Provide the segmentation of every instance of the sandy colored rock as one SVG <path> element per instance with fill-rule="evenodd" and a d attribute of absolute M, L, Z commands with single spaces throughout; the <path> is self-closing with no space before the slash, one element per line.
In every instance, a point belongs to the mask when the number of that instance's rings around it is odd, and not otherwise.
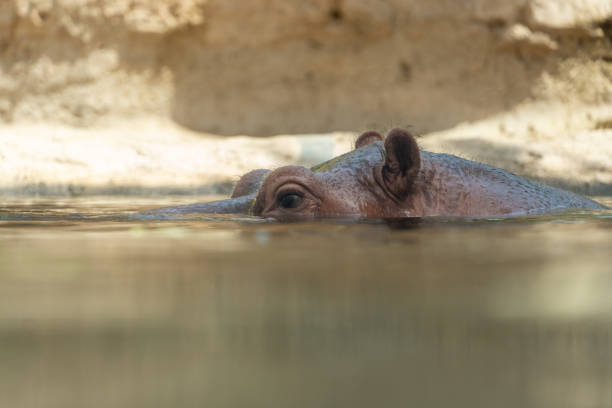
<path fill-rule="evenodd" d="M 215 136 L 299 134 L 325 134 L 405 127 L 422 136 L 422 144 L 440 147 L 445 143 L 450 150 L 544 179 L 559 180 L 587 192 L 595 184 L 606 190 L 610 158 L 590 167 L 581 161 L 570 163 L 572 150 L 588 155 L 606 151 L 611 119 L 606 116 L 612 100 L 612 3 L 608 0 L 429 0 L 310 0 L 304 1 L 244 0 L 6 0 L 0 3 L 0 122 L 2 166 L 0 185 L 17 192 L 20 185 L 53 185 L 110 186 L 127 185 L 151 188 L 155 185 L 203 186 L 226 182 L 246 168 L 283 164 L 297 158 L 282 138 L 269 145 L 258 139 L 241 144 Z M 86 148 L 109 151 L 160 149 L 140 173 L 132 163 L 141 163 L 141 156 L 116 154 L 105 171 Z M 571 125 L 553 132 L 541 124 L 530 130 L 529 122 L 565 123 L 568 111 L 572 117 L 592 115 L 593 121 L 571 119 Z M 77 167 L 47 167 L 62 148 Z M 190 153 L 195 146 L 211 158 L 205 167 Z M 541 160 L 529 160 L 533 145 L 544 152 Z M 175 145 L 178 150 L 163 157 L 163 146 Z M 166 142 L 153 128 L 157 126 L 169 135 Z M 71 147 L 53 147 L 49 140 Z M 164 164 L 156 169 L 151 167 L 154 160 Z M 515 129 L 510 135 L 499 128 Z M 238 158 L 243 148 L 246 159 Z"/>
<path fill-rule="evenodd" d="M 548 0 L 530 0 L 528 4 L 528 16 L 530 21 L 533 25 L 538 26 L 555 29 L 570 29 L 587 26 L 603 22 L 609 19 L 612 15 L 612 1 L 608 0 L 574 0 L 570 1 Z"/>
<path fill-rule="evenodd" d="M 196 133 L 180 127 L 168 121 L 150 119 L 145 121 L 137 120 L 111 126 L 84 129 L 64 126 L 34 125 L 23 124 L 0 128 L 0 197 L 31 195 L 64 195 L 121 194 L 140 195 L 163 194 L 228 194 L 233 184 L 241 175 L 254 168 L 270 168 L 291 164 L 311 166 L 347 151 L 352 147 L 353 135 L 349 133 L 338 133 L 322 135 L 283 135 L 267 138 L 253 138 L 244 136 L 226 137 Z"/>
<path fill-rule="evenodd" d="M 559 11 L 549 2 L 530 0 L 440 0 L 425 2 L 414 0 L 320 0 L 298 1 L 264 0 L 169 0 L 154 2 L 131 0 L 9 0 L 3 2 L 0 20 L 0 118 L 6 122 L 48 122 L 86 126 L 150 114 L 167 117 L 193 130 L 225 135 L 327 132 L 331 130 L 360 130 L 377 125 L 411 125 L 423 132 L 442 130 L 464 121 L 480 120 L 531 98 L 543 75 L 553 74 L 568 56 L 578 56 L 585 63 L 599 57 L 608 58 L 610 41 L 605 20 L 612 15 L 604 2 L 567 1 Z M 584 39 L 582 34 L 567 32 L 560 42 L 557 34 L 545 31 L 561 22 L 554 12 L 577 17 L 573 20 L 564 17 L 563 24 L 587 24 L 602 36 Z"/>
<path fill-rule="evenodd" d="M 353 149 L 357 134 L 348 132 L 313 135 L 283 135 L 265 138 L 256 138 L 244 136 L 222 137 L 193 132 L 165 120 L 136 120 L 110 126 L 81 129 L 58 125 L 17 125 L 0 128 L 0 196 L 57 195 L 127 194 L 133 195 L 172 194 L 228 194 L 241 175 L 255 168 L 273 168 L 292 164 L 311 166 Z M 420 136 L 419 143 L 424 150 L 449 153 L 495 166 L 557 186 L 592 195 L 611 195 L 612 189 L 612 106 L 604 106 L 570 110 L 566 105 L 538 102 L 520 105 L 511 110 L 480 121 L 463 123 L 447 130 Z M 382 134 L 390 128 L 377 128 Z"/>
<path fill-rule="evenodd" d="M 10 24 L 14 24 L 16 19 L 40 29 L 45 30 L 61 28 L 65 30 L 72 36 L 87 41 L 101 28 L 95 26 L 108 23 L 120 26 L 123 30 L 145 33 L 164 33 L 190 25 L 198 25 L 204 21 L 203 6 L 207 0 L 164 0 L 160 1 L 132 0 L 60 0 L 56 1 L 48 0 L 9 0 L 4 7 L 6 21 Z"/>
<path fill-rule="evenodd" d="M 503 34 L 503 40 L 502 47 L 509 48 L 514 48 L 518 50 L 530 50 L 536 53 L 544 54 L 555 51 L 559 48 L 558 43 L 552 39 L 549 35 L 539 32 L 533 32 L 527 27 L 521 24 L 515 24 L 506 29 Z"/>

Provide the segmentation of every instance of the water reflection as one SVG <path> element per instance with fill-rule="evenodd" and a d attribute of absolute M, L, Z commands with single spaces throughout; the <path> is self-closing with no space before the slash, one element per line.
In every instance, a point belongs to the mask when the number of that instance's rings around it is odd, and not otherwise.
<path fill-rule="evenodd" d="M 85 199 L 54 206 L 16 205 L 0 211 L 0 267 L 0 406 L 39 407 L 296 406 L 496 406 L 612 406 L 612 252 L 612 212 L 573 212 L 544 217 L 490 220 L 422 219 L 373 221 L 368 223 L 307 223 L 286 225 L 233 218 L 144 219 L 104 218 L 175 203 L 112 201 L 89 202 Z"/>

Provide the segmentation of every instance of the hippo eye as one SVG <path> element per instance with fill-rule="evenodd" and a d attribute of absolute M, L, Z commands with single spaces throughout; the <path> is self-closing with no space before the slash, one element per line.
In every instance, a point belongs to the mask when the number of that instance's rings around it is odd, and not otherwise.
<path fill-rule="evenodd" d="M 277 200 L 278 204 L 283 208 L 288 209 L 293 209 L 297 208 L 302 204 L 303 198 L 301 195 L 291 192 L 279 196 Z"/>

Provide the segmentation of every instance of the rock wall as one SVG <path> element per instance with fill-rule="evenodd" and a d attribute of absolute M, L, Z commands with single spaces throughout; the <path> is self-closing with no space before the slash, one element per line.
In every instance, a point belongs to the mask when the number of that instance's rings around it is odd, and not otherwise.
<path fill-rule="evenodd" d="M 409 126 L 421 133 L 446 129 L 458 123 L 483 119 L 530 100 L 552 100 L 567 104 L 597 105 L 612 104 L 612 0 L 292 0 L 5 0 L 0 3 L 0 120 L 5 123 L 38 122 L 85 126 L 149 115 L 168 118 L 190 129 L 225 135 L 241 134 L 262 135 Z"/>
<path fill-rule="evenodd" d="M 288 164 L 312 165 L 351 148 L 353 134 L 368 128 L 384 132 L 395 126 L 408 127 L 419 136 L 422 148 L 456 154 L 586 194 L 612 194 L 612 0 L 58 0 L 0 0 L 0 198 L 12 196 L 106 194 L 227 193 L 238 176 L 255 167 L 272 168 Z M 233 135 L 267 136 L 292 134 L 275 138 L 227 137 Z"/>

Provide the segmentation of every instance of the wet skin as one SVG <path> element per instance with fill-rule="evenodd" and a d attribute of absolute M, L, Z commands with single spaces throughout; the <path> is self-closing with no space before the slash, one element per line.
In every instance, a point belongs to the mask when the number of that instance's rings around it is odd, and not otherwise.
<path fill-rule="evenodd" d="M 384 140 L 377 132 L 366 132 L 358 138 L 355 150 L 309 169 L 297 166 L 286 166 L 272 171 L 260 169 L 247 173 L 236 185 L 231 199 L 208 203 L 166 208 L 156 211 L 167 213 L 242 213 L 285 221 L 335 217 L 368 218 L 390 218 L 436 216 L 507 216 L 549 213 L 565 209 L 603 209 L 607 208 L 591 200 L 573 193 L 528 180 L 501 169 L 449 155 L 420 151 L 413 136 L 401 129 L 393 129 Z"/>

